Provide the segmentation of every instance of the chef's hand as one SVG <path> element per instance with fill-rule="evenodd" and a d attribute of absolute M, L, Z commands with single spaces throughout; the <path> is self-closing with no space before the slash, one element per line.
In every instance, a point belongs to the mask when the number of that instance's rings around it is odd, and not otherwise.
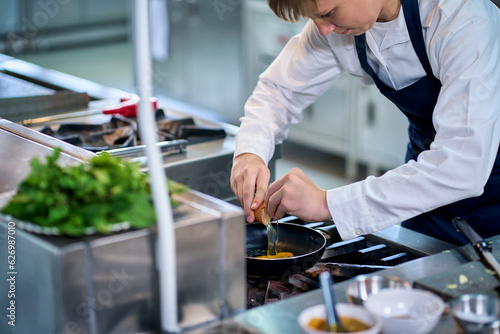
<path fill-rule="evenodd" d="M 272 183 L 269 187 L 266 201 L 268 214 L 273 220 L 277 220 L 281 218 L 287 213 L 305 221 L 312 222 L 321 221 L 332 218 L 327 206 L 326 191 L 319 188 L 306 176 L 302 170 L 298 168 L 294 168 L 281 178 Z"/>
<path fill-rule="evenodd" d="M 233 166 L 231 172 L 231 187 L 233 191 L 242 205 L 248 222 L 251 223 L 255 220 L 254 210 L 258 208 L 261 203 L 265 200 L 270 178 L 270 172 L 262 159 L 257 155 L 249 153 L 244 153 L 237 156 L 233 161 Z"/>

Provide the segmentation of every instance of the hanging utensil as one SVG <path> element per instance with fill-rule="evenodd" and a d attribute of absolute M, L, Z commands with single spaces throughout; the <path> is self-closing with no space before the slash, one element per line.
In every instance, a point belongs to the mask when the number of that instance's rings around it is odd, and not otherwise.
<path fill-rule="evenodd" d="M 335 306 L 336 304 L 333 290 L 332 281 L 330 273 L 326 272 L 320 273 L 319 277 L 325 303 L 326 312 L 327 316 L 327 323 L 326 330 L 332 332 L 346 332 L 343 327 L 336 311 Z"/>
<path fill-rule="evenodd" d="M 500 280 L 500 265 L 496 259 L 493 255 L 491 245 L 487 244 L 485 240 L 479 235 L 477 233 L 463 218 L 459 217 L 455 217 L 452 221 L 458 230 L 463 234 L 480 256 L 483 259 L 487 262 L 496 273 L 497 276 Z"/>

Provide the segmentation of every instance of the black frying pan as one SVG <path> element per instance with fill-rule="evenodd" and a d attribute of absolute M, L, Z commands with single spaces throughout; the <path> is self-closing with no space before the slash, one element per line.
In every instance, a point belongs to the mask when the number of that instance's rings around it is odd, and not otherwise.
<path fill-rule="evenodd" d="M 305 226 L 287 223 L 272 223 L 278 234 L 278 252 L 291 252 L 295 255 L 294 257 L 279 259 L 259 259 L 250 256 L 261 251 L 262 255 L 266 255 L 267 247 L 267 230 L 265 226 L 259 223 L 247 224 L 247 234 L 246 238 L 247 242 L 247 274 L 265 277 L 273 277 L 278 276 L 282 277 L 305 271 L 310 268 L 321 259 L 327 242 L 325 236 L 320 232 Z"/>

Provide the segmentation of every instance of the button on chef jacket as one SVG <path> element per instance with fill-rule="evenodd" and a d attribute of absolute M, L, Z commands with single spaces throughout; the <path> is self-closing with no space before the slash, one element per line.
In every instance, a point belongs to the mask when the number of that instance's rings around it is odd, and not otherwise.
<path fill-rule="evenodd" d="M 406 163 L 378 177 L 371 176 L 362 181 L 326 191 L 328 206 L 342 239 L 355 238 L 360 232 L 371 233 L 389 226 L 420 217 L 424 214 L 456 202 L 482 195 L 491 173 L 500 174 L 498 164 L 494 168 L 500 141 L 500 12 L 489 0 L 419 0 L 419 7 L 423 37 L 432 72 L 442 85 L 432 116 L 435 137 L 428 149 Z M 331 34 L 324 37 L 319 34 L 313 22 L 309 21 L 301 33 L 291 39 L 277 58 L 262 75 L 254 92 L 245 105 L 245 115 L 241 120 L 235 155 L 247 152 L 256 154 L 268 162 L 272 156 L 275 142 L 286 138 L 290 124 L 298 123 L 302 117 L 302 110 L 329 88 L 333 80 L 346 73 L 355 77 L 364 84 L 373 84 L 373 80 L 360 65 L 354 36 Z M 426 75 L 409 37 L 402 8 L 398 18 L 390 22 L 376 23 L 366 34 L 368 62 L 380 80 L 391 89 L 400 90 L 413 84 Z M 500 212 L 495 220 L 481 221 L 483 204 L 467 217 L 480 234 L 488 236 L 500 233 Z M 459 244 L 465 240 L 458 235 L 448 238 L 437 231 L 427 231 L 442 239 Z M 432 223 L 451 224 L 449 216 Z M 488 187 L 500 189 L 498 179 L 496 185 L 489 182 Z"/>

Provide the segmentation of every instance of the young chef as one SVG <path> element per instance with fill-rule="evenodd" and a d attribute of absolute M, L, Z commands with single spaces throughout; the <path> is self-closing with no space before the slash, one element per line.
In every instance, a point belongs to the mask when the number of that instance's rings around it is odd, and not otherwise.
<path fill-rule="evenodd" d="M 292 38 L 277 58 L 261 76 L 257 87 L 245 105 L 245 115 L 241 120 L 231 177 L 231 186 L 243 206 L 248 222 L 254 222 L 254 210 L 265 200 L 270 217 L 277 219 L 288 213 L 307 221 L 333 219 L 342 238 L 348 239 L 373 232 L 401 222 L 407 227 L 455 244 L 465 244 L 465 240 L 452 224 L 452 219 L 457 216 L 464 217 L 481 236 L 486 237 L 500 234 L 500 159 L 498 154 L 500 139 L 500 16 L 498 8 L 488 0 L 268 0 L 269 5 L 278 17 L 291 22 L 305 16 L 309 20 L 302 33 Z M 273 153 L 274 143 L 286 138 L 289 125 L 300 121 L 302 111 L 329 87 L 332 81 L 345 73 L 352 75 L 365 84 L 373 84 L 406 115 L 409 121 L 409 141 L 407 149 L 406 163 L 378 177 L 371 176 L 362 181 L 334 189 L 324 190 L 315 185 L 300 169 L 294 169 L 269 185 L 270 173 L 266 165 Z"/>

